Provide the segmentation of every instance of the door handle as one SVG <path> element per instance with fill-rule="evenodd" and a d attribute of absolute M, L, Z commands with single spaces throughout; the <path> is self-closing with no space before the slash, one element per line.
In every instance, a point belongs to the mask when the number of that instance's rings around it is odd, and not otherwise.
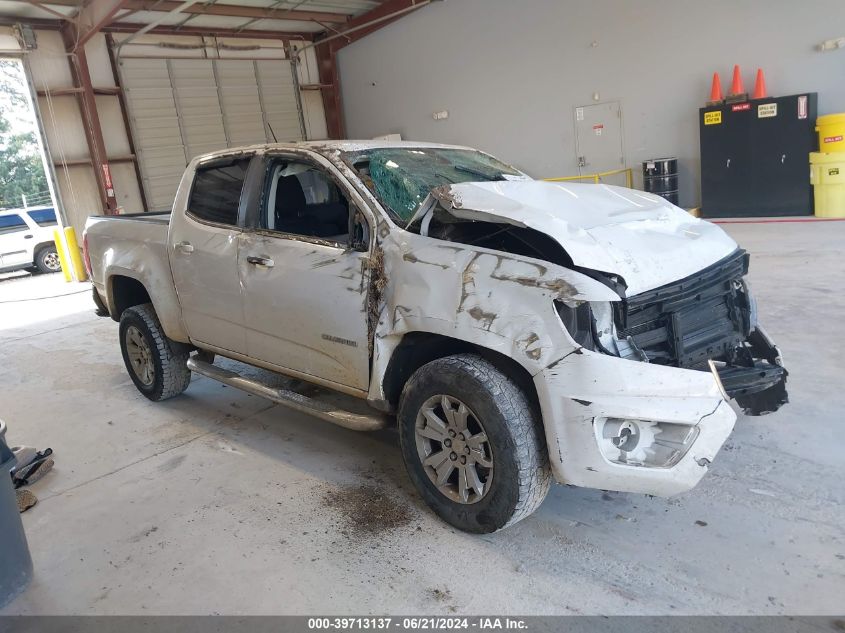
<path fill-rule="evenodd" d="M 186 241 L 181 242 L 176 244 L 175 248 L 179 250 L 183 253 L 191 253 L 195 250 L 191 243 Z"/>
<path fill-rule="evenodd" d="M 247 262 L 254 265 L 268 268 L 272 268 L 274 265 L 273 259 L 267 257 L 255 256 L 247 256 Z"/>
<path fill-rule="evenodd" d="M 32 239 L 34 236 L 31 234 L 27 234 L 23 236 L 25 240 L 26 239 Z"/>

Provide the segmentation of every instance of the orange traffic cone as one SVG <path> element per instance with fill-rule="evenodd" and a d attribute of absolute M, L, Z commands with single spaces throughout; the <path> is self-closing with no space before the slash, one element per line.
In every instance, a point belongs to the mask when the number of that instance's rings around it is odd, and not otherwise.
<path fill-rule="evenodd" d="M 739 66 L 735 64 L 733 71 L 733 77 L 730 91 L 727 98 L 727 101 L 732 102 L 743 101 L 747 99 L 747 93 L 745 93 L 742 82 L 741 74 Z"/>
<path fill-rule="evenodd" d="M 716 72 L 714 72 L 712 82 L 709 104 L 714 104 L 721 103 L 723 99 L 721 84 L 719 74 Z"/>
<path fill-rule="evenodd" d="M 730 95 L 739 95 L 744 93 L 744 90 L 739 66 L 735 64 L 733 71 L 733 75 L 731 88 Z"/>
<path fill-rule="evenodd" d="M 758 68 L 756 77 L 756 81 L 754 91 L 752 97 L 754 99 L 763 99 L 767 97 L 767 93 L 766 88 L 764 74 L 762 70 Z"/>

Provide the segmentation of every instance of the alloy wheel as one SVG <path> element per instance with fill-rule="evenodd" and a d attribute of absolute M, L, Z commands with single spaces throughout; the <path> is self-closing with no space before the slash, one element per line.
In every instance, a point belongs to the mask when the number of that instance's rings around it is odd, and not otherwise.
<path fill-rule="evenodd" d="M 455 397 L 441 394 L 433 396 L 425 401 L 418 414 L 415 431 L 416 448 L 426 474 L 441 493 L 453 501 L 463 504 L 472 504 L 481 500 L 491 488 L 494 464 L 491 445 L 480 420 L 465 404 Z"/>

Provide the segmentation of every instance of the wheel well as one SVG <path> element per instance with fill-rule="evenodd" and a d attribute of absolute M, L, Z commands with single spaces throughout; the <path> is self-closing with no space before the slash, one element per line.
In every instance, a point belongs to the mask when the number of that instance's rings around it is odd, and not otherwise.
<path fill-rule="evenodd" d="M 382 384 L 386 399 L 393 407 L 397 409 L 403 386 L 418 368 L 436 359 L 463 353 L 474 353 L 484 358 L 507 376 L 514 380 L 531 401 L 539 413 L 539 400 L 532 377 L 527 370 L 513 359 L 499 352 L 454 338 L 423 332 L 412 332 L 404 336 L 398 347 L 394 350 L 384 376 Z"/>
<path fill-rule="evenodd" d="M 110 303 L 111 315 L 114 320 L 119 321 L 123 311 L 130 307 L 152 302 L 146 289 L 141 282 L 133 278 L 122 276 L 113 276 L 110 281 L 111 287 L 111 299 Z"/>
<path fill-rule="evenodd" d="M 39 251 L 45 247 L 53 247 L 55 250 L 55 243 L 51 241 L 47 241 L 36 244 L 33 249 L 33 259 L 37 255 Z"/>

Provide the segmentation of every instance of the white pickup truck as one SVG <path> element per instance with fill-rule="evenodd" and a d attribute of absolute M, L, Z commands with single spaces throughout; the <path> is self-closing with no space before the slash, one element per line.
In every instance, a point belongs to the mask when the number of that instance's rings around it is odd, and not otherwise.
<path fill-rule="evenodd" d="M 563 484 L 667 496 L 695 487 L 731 431 L 737 417 L 728 402 L 731 397 L 750 415 L 774 411 L 787 401 L 786 374 L 778 351 L 757 323 L 756 306 L 744 279 L 750 258 L 719 227 L 696 218 L 656 196 L 615 186 L 540 182 L 476 149 L 432 144 L 336 141 L 256 146 L 208 154 L 190 161 L 170 213 L 88 219 L 83 248 L 99 312 L 120 322 L 120 343 L 127 370 L 138 389 L 153 401 L 176 396 L 188 387 L 192 371 L 355 430 L 372 430 L 396 423 L 406 468 L 420 495 L 444 521 L 469 532 L 492 532 L 517 522 L 541 505 L 552 479 Z M 364 400 L 369 406 L 359 413 L 327 402 L 214 364 L 215 354 Z"/>

